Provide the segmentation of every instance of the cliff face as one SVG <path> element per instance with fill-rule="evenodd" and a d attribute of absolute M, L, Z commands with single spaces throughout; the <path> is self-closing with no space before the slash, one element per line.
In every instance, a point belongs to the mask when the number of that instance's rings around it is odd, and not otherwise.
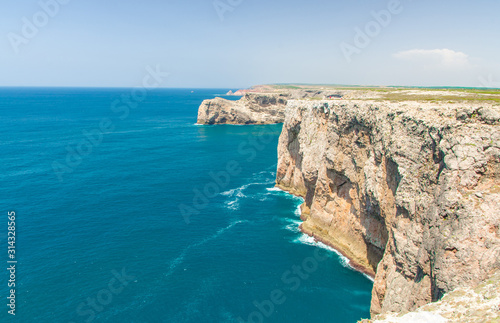
<path fill-rule="evenodd" d="M 282 123 L 284 119 L 284 113 L 287 100 L 287 96 L 283 94 L 270 94 L 246 93 L 239 101 L 234 101 L 218 98 L 203 101 L 198 111 L 198 124 L 267 124 Z"/>
<path fill-rule="evenodd" d="M 395 103 L 367 101 L 299 101 L 289 100 L 286 109 L 283 130 L 279 141 L 277 183 L 279 187 L 306 198 L 302 210 L 302 231 L 334 247 L 349 257 L 358 268 L 375 276 L 371 308 L 372 314 L 410 310 L 439 299 L 446 293 L 460 286 L 472 286 L 487 278 L 492 271 L 500 266 L 500 108 L 491 106 L 448 104 L 444 105 L 412 102 Z"/>

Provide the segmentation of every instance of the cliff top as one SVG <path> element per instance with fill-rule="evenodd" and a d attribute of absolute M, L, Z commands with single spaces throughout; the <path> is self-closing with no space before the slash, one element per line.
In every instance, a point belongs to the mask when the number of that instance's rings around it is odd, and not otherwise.
<path fill-rule="evenodd" d="M 333 99 L 336 100 L 369 100 L 398 102 L 405 101 L 432 102 L 454 103 L 455 102 L 474 102 L 489 103 L 500 106 L 500 89 L 460 88 L 420 88 L 398 87 L 367 87 L 345 86 L 323 85 L 260 85 L 244 90 L 240 90 L 234 93 L 236 95 L 245 95 L 246 93 L 277 94 L 283 94 L 288 96 L 292 99 L 315 100 Z"/>
<path fill-rule="evenodd" d="M 198 119 L 198 124 L 271 124 L 284 122 L 286 104 L 297 100 L 299 106 L 307 102 L 317 105 L 348 103 L 358 105 L 372 104 L 381 107 L 387 107 L 398 115 L 406 111 L 419 114 L 418 118 L 445 118 L 467 122 L 479 122 L 495 125 L 500 124 L 500 89 L 440 89 L 377 87 L 350 87 L 319 85 L 258 85 L 249 89 L 239 90 L 235 92 L 229 91 L 227 95 L 243 96 L 237 101 L 218 98 L 203 101 L 199 108 Z"/>

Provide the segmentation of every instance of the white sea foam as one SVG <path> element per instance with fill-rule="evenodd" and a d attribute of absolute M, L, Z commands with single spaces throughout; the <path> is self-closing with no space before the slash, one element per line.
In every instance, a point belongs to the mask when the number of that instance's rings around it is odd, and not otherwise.
<path fill-rule="evenodd" d="M 247 196 L 242 192 L 251 186 L 262 185 L 267 185 L 270 183 L 268 182 L 251 182 L 253 183 L 248 183 L 241 186 L 237 188 L 231 189 L 227 191 L 221 192 L 220 195 L 226 196 L 230 196 L 245 197 Z"/>
<path fill-rule="evenodd" d="M 165 277 L 172 275 L 177 267 L 183 262 L 186 255 L 191 249 L 196 248 L 216 239 L 230 229 L 239 224 L 244 223 L 250 223 L 246 220 L 238 220 L 233 222 L 226 227 L 220 229 L 212 235 L 198 242 L 188 246 L 175 258 L 170 262 L 169 266 L 169 270 L 165 273 Z"/>
<path fill-rule="evenodd" d="M 302 222 L 297 220 L 291 220 L 289 224 L 285 226 L 285 229 L 292 232 L 299 233 L 301 232 L 299 227 Z"/>
<path fill-rule="evenodd" d="M 261 193 L 259 196 L 258 194 L 258 200 L 262 202 L 265 201 L 269 200 L 270 199 L 267 195 L 267 194 L 262 195 Z"/>
<path fill-rule="evenodd" d="M 353 269 L 349 264 L 350 260 L 339 252 L 333 248 L 321 242 L 316 240 L 315 238 L 305 234 L 301 234 L 298 238 L 294 240 L 294 242 L 317 247 L 328 250 L 334 253 L 339 256 L 340 262 L 344 267 L 348 268 Z"/>
<path fill-rule="evenodd" d="M 305 201 L 304 200 L 302 197 L 299 197 L 289 193 L 290 192 L 285 191 L 280 188 L 276 186 L 270 188 L 266 188 L 266 189 L 269 193 L 267 194 L 282 194 L 292 199 L 295 199 L 301 201 L 300 205 L 301 204 Z"/>
<path fill-rule="evenodd" d="M 125 130 L 121 131 L 113 131 L 109 133 L 111 134 L 119 134 L 138 133 L 149 132 L 151 131 L 164 129 L 168 129 L 170 127 L 160 126 L 158 127 L 152 127 L 144 129 Z"/>
<path fill-rule="evenodd" d="M 192 247 L 197 247 L 202 245 L 206 243 L 216 239 L 221 235 L 235 226 L 239 224 L 246 223 L 251 223 L 247 220 L 237 220 L 231 223 L 226 227 L 219 229 L 217 232 L 210 236 L 197 243 L 193 244 Z"/>
<path fill-rule="evenodd" d="M 295 210 L 294 213 L 297 217 L 300 217 L 301 215 L 301 207 L 302 203 L 298 205 Z"/>
<path fill-rule="evenodd" d="M 299 243 L 317 247 L 328 250 L 336 254 L 339 258 L 341 265 L 347 268 L 352 270 L 357 271 L 355 268 L 350 265 L 350 261 L 347 257 L 343 256 L 340 252 L 333 248 L 319 241 L 318 241 L 313 237 L 309 236 L 305 234 L 301 234 L 301 236 L 293 241 L 296 243 Z M 364 273 L 362 273 L 365 277 L 373 282 L 374 280 L 373 278 L 368 275 Z"/>
<path fill-rule="evenodd" d="M 265 192 L 256 192 L 255 194 L 249 195 L 244 191 L 252 186 L 267 186 L 275 183 L 274 178 L 269 178 L 271 174 L 276 174 L 272 171 L 266 170 L 260 172 L 254 173 L 252 177 L 255 181 L 242 185 L 239 187 L 225 191 L 220 193 L 220 195 L 228 197 L 228 201 L 224 203 L 227 208 L 233 210 L 239 209 L 239 203 L 242 198 L 251 198 L 263 202 L 269 200 L 269 195 L 282 194 L 286 194 L 286 196 L 295 199 L 298 197 L 291 195 L 277 187 L 265 187 Z M 304 201 L 300 198 L 298 198 L 302 201 Z"/>
<path fill-rule="evenodd" d="M 183 262 L 184 258 L 189 247 L 188 247 L 177 257 L 170 262 L 169 269 L 165 274 L 165 277 L 168 277 L 172 275 L 177 267 L 177 266 Z"/>
<path fill-rule="evenodd" d="M 246 184 L 234 189 L 233 189 L 220 193 L 220 195 L 227 196 L 229 199 L 224 203 L 227 209 L 235 210 L 239 209 L 239 202 L 241 198 L 245 198 L 246 196 L 243 192 L 244 190 L 248 188 L 251 184 Z"/>
<path fill-rule="evenodd" d="M 239 208 L 239 199 L 235 199 L 237 200 L 227 201 L 225 203 L 226 208 L 233 210 L 238 210 Z"/>
<path fill-rule="evenodd" d="M 238 189 L 231 189 L 231 190 L 223 192 L 220 193 L 220 195 L 228 196 L 232 196 L 236 191 Z"/>
<path fill-rule="evenodd" d="M 220 193 L 220 195 L 228 196 L 232 196 L 236 194 L 238 196 L 239 193 L 241 197 L 245 195 L 241 192 L 246 189 L 251 185 L 254 185 L 254 183 L 250 183 L 241 186 L 237 188 L 233 189 Z"/>
<path fill-rule="evenodd" d="M 152 129 L 140 129 L 136 130 L 132 130 L 116 131 L 110 132 L 110 134 L 119 134 L 136 133 L 140 133 L 149 131 Z"/>
<path fill-rule="evenodd" d="M 275 167 L 273 167 L 273 170 L 266 170 L 258 172 L 256 172 L 252 174 L 252 178 L 257 180 L 261 180 L 264 181 L 260 183 L 264 184 L 273 183 L 275 182 L 275 173 L 274 171 Z"/>

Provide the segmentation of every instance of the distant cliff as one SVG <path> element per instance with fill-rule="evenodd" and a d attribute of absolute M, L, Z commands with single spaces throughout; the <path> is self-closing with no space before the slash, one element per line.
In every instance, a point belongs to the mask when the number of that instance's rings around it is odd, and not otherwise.
<path fill-rule="evenodd" d="M 217 98 L 203 101 L 198 111 L 198 124 L 269 124 L 282 123 L 284 120 L 284 112 L 288 97 L 284 94 L 269 94 L 247 93 L 238 101 L 227 100 L 222 98 Z"/>
<path fill-rule="evenodd" d="M 286 116 L 278 148 L 278 169 L 276 182 L 279 187 L 306 198 L 302 210 L 302 231 L 334 247 L 351 259 L 357 268 L 375 276 L 371 308 L 372 314 L 413 310 L 429 302 L 438 300 L 446 293 L 460 286 L 471 286 L 487 279 L 491 271 L 500 267 L 500 107 L 489 104 L 484 107 L 475 105 L 405 102 L 352 101 L 289 101 L 285 112 Z"/>
<path fill-rule="evenodd" d="M 343 90 L 308 89 L 289 89 L 263 85 L 264 86 L 257 86 L 247 90 L 239 90 L 234 93 L 228 91 L 228 95 L 233 95 L 242 94 L 242 98 L 236 101 L 224 99 L 219 97 L 203 101 L 198 110 L 198 124 L 270 124 L 283 123 L 285 116 L 285 108 L 288 100 L 293 99 L 310 100 L 347 98 L 352 92 L 359 96 L 359 91 Z"/>

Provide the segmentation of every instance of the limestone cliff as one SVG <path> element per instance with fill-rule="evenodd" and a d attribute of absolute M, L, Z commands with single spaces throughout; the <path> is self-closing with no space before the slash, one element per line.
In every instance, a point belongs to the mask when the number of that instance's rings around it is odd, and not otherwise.
<path fill-rule="evenodd" d="M 289 100 L 286 108 L 283 130 L 279 140 L 278 157 L 277 186 L 306 198 L 302 208 L 302 231 L 336 248 L 350 258 L 357 267 L 375 276 L 371 308 L 372 314 L 412 310 L 430 302 L 438 300 L 446 293 L 460 286 L 472 286 L 488 278 L 492 271 L 500 266 L 500 107 L 490 104 L 480 105 L 476 103 L 424 103 L 412 101 L 400 102 L 358 100 L 340 101 L 319 101 Z"/>
<path fill-rule="evenodd" d="M 198 124 L 267 124 L 282 123 L 284 119 L 284 113 L 287 100 L 287 95 L 283 94 L 270 94 L 246 93 L 240 100 L 236 101 L 228 100 L 221 98 L 217 98 L 203 101 L 198 111 Z"/>

